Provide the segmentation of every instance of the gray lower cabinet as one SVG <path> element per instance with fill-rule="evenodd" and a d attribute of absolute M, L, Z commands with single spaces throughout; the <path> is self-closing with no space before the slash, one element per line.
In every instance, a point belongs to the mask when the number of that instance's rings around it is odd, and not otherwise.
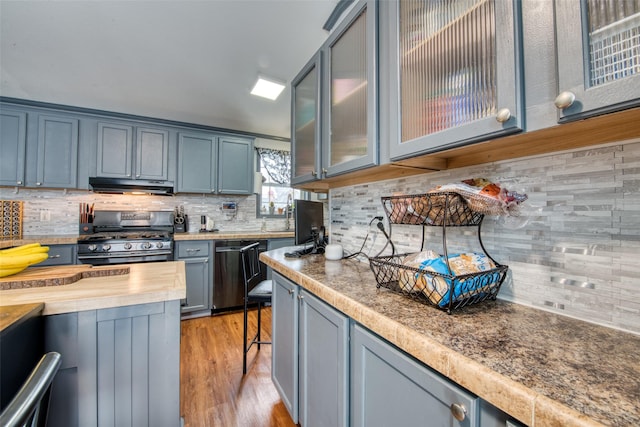
<path fill-rule="evenodd" d="M 210 314 L 212 295 L 213 273 L 213 258 L 212 241 L 201 240 L 199 241 L 181 241 L 175 242 L 176 246 L 175 250 L 176 256 L 176 260 L 181 260 L 185 262 L 186 285 L 186 298 L 182 301 L 181 310 L 182 314 L 203 311 L 207 314 Z"/>
<path fill-rule="evenodd" d="M 50 258 L 34 266 L 36 267 L 50 266 L 63 265 L 69 265 L 76 264 L 77 250 L 77 245 L 73 244 L 61 244 L 57 245 L 50 245 L 48 254 Z"/>
<path fill-rule="evenodd" d="M 490 427 L 521 426 L 513 418 L 422 364 L 364 327 L 356 323 L 293 282 L 274 271 L 273 276 L 272 319 L 272 380 L 294 422 L 304 427 L 319 426 L 415 426 L 419 425 L 469 427 Z"/>
<path fill-rule="evenodd" d="M 176 427 L 180 425 L 179 403 L 180 399 L 180 343 L 179 300 L 45 316 L 45 351 L 58 351 L 62 356 L 62 364 L 52 386 L 48 426 L 81 427 L 94 426 L 133 426 Z"/>
<path fill-rule="evenodd" d="M 287 279 L 274 272 L 273 277 L 272 310 L 272 380 L 278 392 L 294 423 L 298 423 L 299 419 L 298 414 L 298 333 L 299 324 L 298 320 L 299 307 L 297 303 L 298 291 L 298 286 Z"/>
<path fill-rule="evenodd" d="M 304 290 L 300 290 L 299 295 L 300 306 L 299 317 L 299 424 L 304 427 L 319 426 L 349 426 L 349 318 L 329 306 Z"/>
<path fill-rule="evenodd" d="M 294 422 L 304 427 L 317 426 L 348 426 L 348 332 L 349 319 L 314 296 L 278 274 L 274 273 L 273 309 L 272 352 L 272 378 Z"/>
<path fill-rule="evenodd" d="M 26 137 L 26 122 L 27 118 L 25 112 L 13 111 L 3 106 L 0 112 L 0 185 L 15 186 L 25 186 Z"/>
<path fill-rule="evenodd" d="M 362 426 L 372 427 L 379 426 L 407 426 L 424 425 L 428 419 L 428 425 L 478 427 L 479 399 L 410 358 L 361 326 L 354 323 L 351 329 L 351 425 L 355 427 Z"/>

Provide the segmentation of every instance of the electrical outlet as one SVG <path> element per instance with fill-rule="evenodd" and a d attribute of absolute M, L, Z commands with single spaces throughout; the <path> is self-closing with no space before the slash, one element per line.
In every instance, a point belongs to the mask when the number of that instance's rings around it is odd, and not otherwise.
<path fill-rule="evenodd" d="M 50 222 L 51 220 L 50 211 L 48 210 L 41 210 L 40 213 L 40 221 L 43 222 Z"/>

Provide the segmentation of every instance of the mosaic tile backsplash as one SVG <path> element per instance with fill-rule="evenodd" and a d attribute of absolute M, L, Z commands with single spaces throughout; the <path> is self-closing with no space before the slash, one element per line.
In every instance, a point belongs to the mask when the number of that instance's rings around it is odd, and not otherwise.
<path fill-rule="evenodd" d="M 356 252 L 364 245 L 363 252 L 370 256 L 376 256 L 386 243 L 386 237 L 371 222 L 376 215 L 385 215 L 379 198 L 399 194 L 421 194 L 436 186 L 474 177 L 485 177 L 511 190 L 527 193 L 530 198 L 522 205 L 518 217 L 486 217 L 482 225 L 482 240 L 487 250 L 497 261 L 510 267 L 510 272 L 500 291 L 499 298 L 640 334 L 640 195 L 640 139 L 582 150 L 493 163 L 361 185 L 330 190 L 331 234 L 332 243 L 342 243 L 346 252 Z M 392 225 L 391 236 L 398 252 L 415 252 L 421 250 L 423 226 Z M 449 252 L 480 250 L 475 227 L 447 228 L 447 248 Z M 425 249 L 442 250 L 442 230 L 428 226 L 425 230 Z M 383 222 L 388 233 L 389 225 L 386 217 Z M 382 253 L 391 254 L 389 246 Z"/>
<path fill-rule="evenodd" d="M 189 216 L 189 231 L 196 232 L 200 229 L 200 215 L 206 215 L 214 220 L 216 228 L 225 231 L 257 231 L 261 229 L 262 219 L 256 219 L 256 196 L 236 196 L 186 195 L 164 196 L 97 194 L 86 191 L 42 190 L 19 189 L 17 194 L 13 188 L 1 187 L 0 192 L 0 200 L 24 200 L 23 225 L 23 236 L 55 234 L 55 235 L 78 234 L 79 203 L 95 203 L 95 210 L 166 210 L 173 211 L 176 206 L 184 206 L 185 213 Z M 286 221 L 282 218 L 265 218 L 267 231 L 279 231 L 284 229 Z M 237 214 L 233 217 L 222 213 L 222 204 L 229 201 L 237 202 Z"/>

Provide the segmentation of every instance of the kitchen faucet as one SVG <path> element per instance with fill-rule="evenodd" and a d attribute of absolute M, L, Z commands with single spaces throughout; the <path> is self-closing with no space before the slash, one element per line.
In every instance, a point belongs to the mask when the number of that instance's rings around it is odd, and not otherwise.
<path fill-rule="evenodd" d="M 290 192 L 287 197 L 287 201 L 285 209 L 285 228 L 287 231 L 290 230 L 290 216 L 292 199 L 292 195 Z"/>

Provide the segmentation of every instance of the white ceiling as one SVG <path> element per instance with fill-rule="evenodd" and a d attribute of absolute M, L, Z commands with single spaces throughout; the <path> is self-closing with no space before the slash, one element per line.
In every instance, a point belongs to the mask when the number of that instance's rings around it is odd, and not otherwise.
<path fill-rule="evenodd" d="M 322 27 L 339 0 L 219 0 L 197 1 L 188 0 L 142 1 L 137 0 L 19 1 L 0 0 L 0 94 L 4 96 L 161 118 L 281 137 L 290 137 L 290 82 L 329 35 Z M 288 82 L 287 88 L 275 102 L 248 94 L 259 74 Z"/>

